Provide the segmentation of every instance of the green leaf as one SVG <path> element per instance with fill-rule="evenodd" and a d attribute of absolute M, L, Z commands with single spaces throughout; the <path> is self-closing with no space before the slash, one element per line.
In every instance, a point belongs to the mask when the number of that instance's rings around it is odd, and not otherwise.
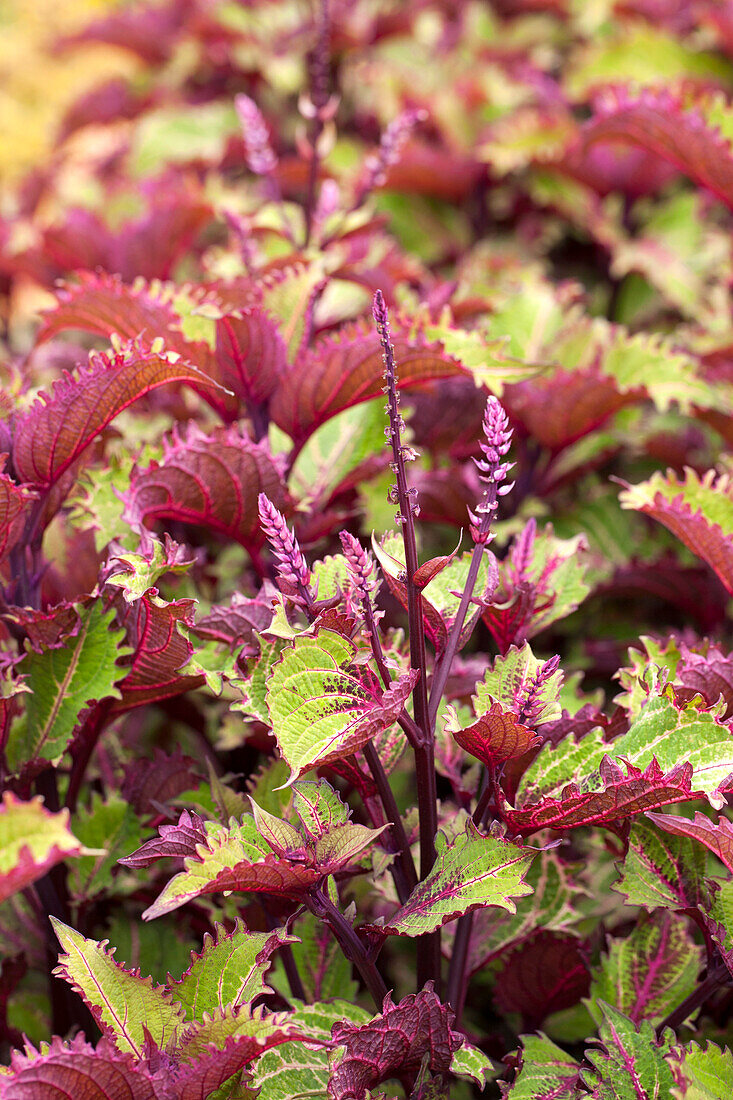
<path fill-rule="evenodd" d="M 63 646 L 38 652 L 29 649 L 19 666 L 19 670 L 25 677 L 32 694 L 27 697 L 25 715 L 12 729 L 7 747 L 8 762 L 12 770 L 38 758 L 58 764 L 86 708 L 95 702 L 111 697 L 119 699 L 121 695 L 116 686 L 127 674 L 127 670 L 118 666 L 118 659 L 131 651 L 122 644 L 125 631 L 112 627 L 115 611 L 103 613 L 101 601 L 80 610 L 80 628 Z"/>
<path fill-rule="evenodd" d="M 113 559 L 113 570 L 106 578 L 106 583 L 122 588 L 126 602 L 131 603 L 140 598 L 150 588 L 156 585 L 160 577 L 172 573 L 183 574 L 194 564 L 192 559 L 186 560 L 181 548 L 167 537 L 165 545 L 156 538 L 146 535 L 145 544 L 139 547 L 139 553 L 127 553 Z"/>
<path fill-rule="evenodd" d="M 622 938 L 610 938 L 608 949 L 593 977 L 587 1006 L 598 1023 L 602 1017 L 598 1002 L 607 1002 L 624 1013 L 636 1025 L 643 1019 L 657 1025 L 693 991 L 703 964 L 703 949 L 695 944 L 691 937 L 686 919 L 671 912 L 662 912 L 635 924 L 630 933 Z"/>
<path fill-rule="evenodd" d="M 69 869 L 69 888 L 73 898 L 87 900 L 113 884 L 112 872 L 120 858 L 139 847 L 142 842 L 142 831 L 139 818 L 130 804 L 118 795 L 113 794 L 105 801 L 101 795 L 94 792 L 90 807 L 79 810 L 74 816 L 74 826 L 76 833 L 87 848 L 96 849 L 96 854 L 84 856 Z"/>
<path fill-rule="evenodd" d="M 267 680 L 285 648 L 281 639 L 268 640 L 259 635 L 260 655 L 248 663 L 248 675 L 240 680 L 234 681 L 234 687 L 242 694 L 242 698 L 233 703 L 231 709 L 269 725 L 270 721 L 267 705 Z"/>
<path fill-rule="evenodd" d="M 578 901 L 584 891 L 573 882 L 569 870 L 560 862 L 555 853 L 539 852 L 528 870 L 525 881 L 532 891 L 531 895 L 518 900 L 515 913 L 487 909 L 475 912 L 468 954 L 468 966 L 470 973 L 475 973 L 507 948 L 527 938 L 539 928 L 551 931 L 566 931 L 579 920 Z M 450 941 L 456 926 L 452 924 L 443 935 Z"/>
<path fill-rule="evenodd" d="M 426 325 L 423 331 L 428 340 L 441 342 L 448 354 L 462 363 L 472 375 L 477 386 L 486 386 L 493 393 L 500 397 L 506 384 L 515 383 L 534 377 L 547 368 L 542 364 L 526 362 L 519 358 L 513 358 L 508 352 L 509 339 L 505 335 L 491 340 L 480 331 L 454 328 L 447 324 Z"/>
<path fill-rule="evenodd" d="M 328 1089 L 329 1073 L 328 1050 L 325 1046 L 314 1047 L 301 1042 L 284 1044 L 263 1054 L 253 1065 L 253 1084 L 261 1089 L 257 1100 L 330 1100 Z M 357 1005 L 345 1000 L 338 1000 L 333 1002 L 308 1005 L 293 1001 L 295 1011 L 292 1017 L 293 1023 L 299 1034 L 324 1042 L 330 1041 L 332 1025 L 345 1020 L 358 1026 L 370 1021 L 371 1015 Z"/>
<path fill-rule="evenodd" d="M 527 689 L 545 663 L 535 657 L 529 645 L 525 643 L 521 648 L 512 646 L 506 654 L 496 658 L 493 665 L 476 686 L 476 695 L 474 699 L 474 707 L 477 717 L 488 712 L 494 699 L 509 709 L 516 709 L 517 702 L 523 702 Z M 540 698 L 545 705 L 533 724 L 536 726 L 560 718 L 561 712 L 558 696 L 564 674 L 559 670 L 542 685 Z"/>
<path fill-rule="evenodd" d="M 678 1100 L 728 1100 L 733 1093 L 733 1054 L 728 1047 L 721 1049 L 712 1042 L 704 1048 L 693 1042 L 686 1046 L 676 1048 L 668 1057 L 677 1081 L 677 1087 L 673 1089 L 673 1096 Z"/>
<path fill-rule="evenodd" d="M 621 1012 L 609 1005 L 599 1002 L 599 1007 L 603 1015 L 600 1031 L 601 1050 L 586 1050 L 586 1057 L 593 1067 L 593 1071 L 581 1071 L 582 1078 L 593 1091 L 594 1100 L 664 1100 L 670 1096 L 673 1080 L 671 1069 L 665 1059 L 670 1050 L 673 1034 L 668 1029 L 659 1041 L 649 1020 L 642 1021 L 638 1028 Z"/>
<path fill-rule="evenodd" d="M 250 1004 L 256 997 L 271 991 L 265 980 L 266 973 L 271 964 L 271 956 L 281 945 L 295 941 L 283 928 L 270 933 L 250 932 L 242 921 L 238 921 L 233 931 L 227 933 L 220 924 L 216 926 L 214 937 L 206 933 L 201 953 L 192 956 L 191 965 L 181 978 L 170 984 L 171 995 L 183 1006 L 187 1020 L 202 1020 L 204 1012 L 212 1012 L 217 1008 Z"/>
<path fill-rule="evenodd" d="M 675 910 L 704 904 L 705 909 L 709 900 L 709 891 L 705 883 L 705 854 L 703 849 L 689 838 L 670 835 L 642 818 L 632 822 L 628 840 L 628 847 L 623 862 L 619 864 L 620 877 L 612 887 L 625 897 L 629 905 L 642 906 L 650 910 L 660 908 Z"/>
<path fill-rule="evenodd" d="M 384 438 L 384 400 L 376 399 L 343 411 L 319 427 L 307 441 L 295 460 L 288 481 L 289 488 L 302 507 L 314 507 L 316 501 L 323 508 L 336 491 L 342 492 L 363 481 L 364 475 L 382 468 L 387 460 L 382 457 Z M 319 592 L 320 599 L 325 595 Z"/>
<path fill-rule="evenodd" d="M 291 769 L 291 782 L 313 767 L 350 755 L 378 733 L 392 725 L 401 712 L 416 680 L 416 674 L 405 675 L 383 692 L 365 687 L 363 678 L 348 668 L 356 654 L 356 646 L 332 630 L 321 630 L 313 637 L 302 636 L 294 639 L 293 645 L 285 649 L 280 660 L 274 667 L 267 684 L 267 704 L 273 732 L 283 757 Z"/>
<path fill-rule="evenodd" d="M 471 1080 L 482 1089 L 492 1078 L 496 1077 L 496 1072 L 490 1059 L 480 1050 L 465 1040 L 463 1045 L 452 1056 L 450 1072 L 457 1076 Z"/>
<path fill-rule="evenodd" d="M 66 954 L 59 957 L 59 964 L 52 973 L 66 980 L 81 995 L 103 1031 L 110 1033 L 119 1049 L 142 1058 L 146 1029 L 158 1046 L 164 1049 L 171 1043 L 184 1019 L 182 1008 L 173 1002 L 167 990 L 160 986 L 154 986 L 150 978 L 142 978 L 138 972 L 126 970 L 112 958 L 113 949 L 105 950 L 106 941 L 99 942 L 86 938 L 54 917 L 50 917 L 55 932 Z"/>
<path fill-rule="evenodd" d="M 494 837 L 482 835 L 469 819 L 465 832 L 459 833 L 449 845 L 440 831 L 436 839 L 437 855 L 435 864 L 429 875 L 417 886 L 405 904 L 383 925 L 383 931 L 390 935 L 418 936 L 435 930 L 447 922 L 475 909 L 490 906 L 499 906 L 513 913 L 517 912 L 514 900 L 530 893 L 532 888 L 523 880 L 536 852 Z"/>
<path fill-rule="evenodd" d="M 27 802 L 20 801 L 11 792 L 5 791 L 0 808 L 0 901 L 42 877 L 50 868 L 70 856 L 79 856 L 82 850 L 82 843 L 69 830 L 69 811 L 64 809 L 55 814 L 46 810 L 40 797 Z"/>
<path fill-rule="evenodd" d="M 576 1086 L 578 1082 L 580 1068 L 579 1063 L 543 1034 L 521 1036 L 522 1047 L 519 1072 L 511 1086 L 503 1085 L 503 1096 L 512 1100 L 569 1100 L 577 1095 Z"/>

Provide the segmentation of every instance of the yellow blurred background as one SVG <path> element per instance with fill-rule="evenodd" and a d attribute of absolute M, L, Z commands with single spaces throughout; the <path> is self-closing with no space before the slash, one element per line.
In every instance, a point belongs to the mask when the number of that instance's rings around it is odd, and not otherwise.
<path fill-rule="evenodd" d="M 58 37 L 78 31 L 95 18 L 105 15 L 120 4 L 120 0 L 0 0 L 0 188 L 5 189 L 37 164 L 44 162 L 52 145 L 60 121 L 67 107 L 81 94 L 106 78 L 130 73 L 136 69 L 135 59 L 123 50 L 100 45 L 86 45 L 52 57 L 49 48 Z"/>

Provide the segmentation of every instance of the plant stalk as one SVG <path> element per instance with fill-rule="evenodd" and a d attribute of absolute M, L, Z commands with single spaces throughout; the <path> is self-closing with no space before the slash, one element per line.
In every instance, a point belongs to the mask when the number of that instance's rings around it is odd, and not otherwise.
<path fill-rule="evenodd" d="M 309 909 L 317 918 L 327 922 L 347 959 L 356 967 L 370 992 L 378 1012 L 382 1011 L 383 1002 L 388 990 L 373 960 L 369 956 L 366 949 L 351 925 L 322 890 L 315 889 L 305 899 Z"/>

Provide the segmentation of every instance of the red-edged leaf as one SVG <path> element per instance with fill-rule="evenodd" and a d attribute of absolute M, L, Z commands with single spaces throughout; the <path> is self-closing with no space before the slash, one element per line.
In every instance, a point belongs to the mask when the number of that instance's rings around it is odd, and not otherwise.
<path fill-rule="evenodd" d="M 583 946 L 577 937 L 549 931 L 540 931 L 530 940 L 520 945 L 509 954 L 497 978 L 494 990 L 494 1001 L 502 1013 L 517 1012 L 521 1014 L 524 1028 L 535 1031 L 544 1018 L 552 1013 L 572 1006 L 589 992 L 590 975 Z"/>
<path fill-rule="evenodd" d="M 146 703 L 172 697 L 203 684 L 203 676 L 187 674 L 178 671 L 190 660 L 194 647 L 178 632 L 177 625 L 191 626 L 195 601 L 187 599 L 168 603 L 160 599 L 155 588 L 151 588 L 141 598 L 130 604 L 118 597 L 119 622 L 125 627 L 127 643 L 133 648 L 128 673 L 118 686 L 123 698 L 114 703 L 114 714 Z"/>
<path fill-rule="evenodd" d="M 200 1044 L 194 1050 L 192 1040 L 187 1043 L 186 1055 L 191 1059 L 179 1067 L 175 1073 L 176 1095 L 178 1100 L 205 1100 L 234 1074 L 272 1048 L 298 1039 L 297 1029 L 285 1023 L 282 1028 L 262 1035 L 229 1036 L 220 1050 L 213 1044 Z"/>
<path fill-rule="evenodd" d="M 717 856 L 729 870 L 733 871 L 733 824 L 726 818 L 720 815 L 715 822 L 700 812 L 696 812 L 692 820 L 684 817 L 650 812 L 647 816 L 662 829 L 671 834 L 697 840 Z"/>
<path fill-rule="evenodd" d="M 71 855 L 80 855 L 82 844 L 70 833 L 68 809 L 53 813 L 45 809 L 40 798 L 25 802 L 18 800 L 12 793 L 5 791 L 0 806 L 0 901 L 21 890 L 41 877 L 54 866 Z"/>
<path fill-rule="evenodd" d="M 706 117 L 704 109 L 686 105 L 680 97 L 664 90 L 646 89 L 636 94 L 617 88 L 606 92 L 596 105 L 595 115 L 584 126 L 581 139 L 585 148 L 598 141 L 613 141 L 638 146 L 669 161 L 701 185 L 711 190 L 729 205 L 733 207 L 733 157 L 729 143 Z"/>
<path fill-rule="evenodd" d="M 302 442 L 317 428 L 339 412 L 361 402 L 377 397 L 382 393 L 384 367 L 378 334 L 369 327 L 360 324 L 345 328 L 338 336 L 326 338 L 300 356 L 296 365 L 283 380 L 272 399 L 271 414 L 274 421 L 298 443 Z M 420 336 L 409 337 L 397 331 L 393 338 L 400 388 L 408 388 L 426 381 L 465 373 L 465 368 L 442 349 L 442 345 L 429 343 Z"/>
<path fill-rule="evenodd" d="M 368 1091 L 390 1078 L 419 1071 L 425 1058 L 429 1071 L 438 1074 L 448 1073 L 454 1053 L 463 1045 L 464 1036 L 452 1030 L 454 1015 L 451 1009 L 441 1003 L 433 990 L 432 983 L 428 983 L 419 993 L 405 997 L 396 1006 L 389 995 L 384 1000 L 382 1013 L 363 1026 L 337 1022 L 332 1031 L 334 1042 L 345 1047 L 345 1051 L 332 1063 L 327 1095 L 335 1100 L 348 1096 L 355 1100 L 364 1100 Z"/>
<path fill-rule="evenodd" d="M 460 746 L 487 766 L 491 768 L 510 759 L 522 756 L 542 741 L 541 737 L 533 730 L 522 724 L 514 713 L 504 708 L 500 702 L 494 701 L 487 712 L 466 728 L 460 728 L 455 710 L 448 708 L 448 719 L 445 726 L 445 732 L 450 734 Z"/>
<path fill-rule="evenodd" d="M 136 529 L 162 518 L 204 527 L 248 546 L 262 541 L 258 509 L 258 495 L 263 492 L 281 512 L 289 512 L 290 501 L 279 464 L 273 457 L 266 443 L 254 443 L 242 429 L 234 426 L 214 430 L 207 435 L 191 422 L 186 429 L 174 430 L 171 439 L 164 441 L 163 459 L 144 469 L 134 469 L 126 499 L 125 517 Z"/>
<path fill-rule="evenodd" d="M 26 487 L 18 485 L 6 474 L 2 472 L 7 460 L 8 455 L 0 455 L 0 562 L 4 560 L 22 536 L 25 522 L 28 514 L 28 506 L 33 497 Z"/>
<path fill-rule="evenodd" d="M 118 860 L 121 864 L 135 869 L 148 867 L 161 858 L 175 856 L 180 857 L 195 856 L 197 845 L 207 843 L 207 836 L 203 819 L 193 811 L 183 810 L 177 825 L 159 825 L 159 836 L 148 841 L 128 857 Z"/>
<path fill-rule="evenodd" d="M 504 814 L 511 827 L 524 836 L 544 827 L 563 830 L 591 824 L 609 825 L 663 805 L 692 799 L 700 794 L 691 790 L 692 766 L 687 763 L 681 763 L 664 775 L 655 758 L 643 772 L 632 765 L 627 765 L 627 774 L 607 755 L 600 764 L 600 777 L 604 787 L 596 791 L 581 791 L 577 785 L 572 784 L 565 788 L 560 798 L 548 797 L 535 804 L 517 808 L 505 807 Z"/>
<path fill-rule="evenodd" d="M 43 320 L 36 342 L 41 343 L 68 329 L 78 329 L 108 338 L 115 333 L 123 339 L 131 340 L 141 336 L 150 342 L 157 337 L 166 338 L 166 348 L 181 351 L 170 339 L 170 330 L 179 329 L 180 321 L 163 289 L 149 286 L 144 280 L 139 279 L 132 285 L 125 284 L 119 276 L 101 272 L 81 271 L 76 274 L 74 283 L 67 283 L 56 291 L 57 305 L 43 313 Z"/>
<path fill-rule="evenodd" d="M 683 481 L 671 469 L 664 475 L 659 471 L 647 481 L 635 486 L 627 486 L 620 496 L 622 507 L 640 511 L 662 523 L 694 553 L 708 563 L 718 576 L 729 594 L 733 593 L 733 492 L 728 474 L 716 478 L 715 471 L 710 470 L 700 479 L 693 469 L 686 468 Z"/>
<path fill-rule="evenodd" d="M 78 1100 L 145 1100 L 173 1100 L 173 1093 L 167 1091 L 165 1080 L 150 1073 L 145 1063 L 137 1060 L 130 1054 L 120 1052 L 106 1039 L 101 1040 L 94 1049 L 80 1033 L 68 1044 L 55 1036 L 47 1048 L 39 1052 L 27 1043 L 23 1053 L 16 1050 L 11 1053 L 10 1077 L 0 1077 L 0 1095 L 3 1100 L 59 1100 L 72 1096 Z"/>
<path fill-rule="evenodd" d="M 17 419 L 13 447 L 13 468 L 26 483 L 46 488 L 54 484 L 82 454 L 97 435 L 123 410 L 140 397 L 165 383 L 183 381 L 201 386 L 215 385 L 194 367 L 165 353 L 156 353 L 140 344 L 131 343 L 111 355 L 91 353 L 88 366 L 79 369 L 76 375 L 67 374 L 55 383 L 50 394 L 43 394 Z"/>

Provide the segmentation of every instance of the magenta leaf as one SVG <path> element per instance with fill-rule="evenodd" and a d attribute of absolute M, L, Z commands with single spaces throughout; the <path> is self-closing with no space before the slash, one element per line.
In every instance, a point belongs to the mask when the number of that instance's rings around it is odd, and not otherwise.
<path fill-rule="evenodd" d="M 676 693 L 684 699 L 691 699 L 697 692 L 701 695 L 707 705 L 712 707 L 722 698 L 726 704 L 726 710 L 722 716 L 723 720 L 728 720 L 733 714 L 733 655 L 724 653 L 718 646 L 711 645 L 703 652 L 696 652 L 681 642 L 680 647 L 680 657 L 674 677 L 674 683 L 682 685 L 683 690 Z"/>
<path fill-rule="evenodd" d="M 534 1031 L 546 1016 L 572 1006 L 589 992 L 590 975 L 583 943 L 575 936 L 543 930 L 508 954 L 497 977 L 494 992 L 494 1002 L 503 1013 L 517 1012 L 522 1016 L 523 1027 Z"/>
<path fill-rule="evenodd" d="M 228 419 L 235 419 L 242 415 L 242 406 L 246 409 L 265 403 L 276 390 L 287 367 L 287 348 L 275 321 L 260 309 L 251 306 L 235 314 L 225 315 L 216 319 L 216 342 L 215 346 L 216 380 L 234 394 L 234 398 L 221 397 L 222 414 Z"/>
<path fill-rule="evenodd" d="M 132 340 L 141 337 L 149 342 L 158 337 L 165 337 L 166 348 L 180 352 L 181 348 L 170 342 L 170 332 L 179 327 L 181 321 L 170 302 L 170 296 L 140 280 L 131 285 L 125 284 L 119 276 L 101 272 L 79 271 L 75 282 L 65 284 L 56 292 L 57 304 L 43 314 L 43 322 L 37 337 L 39 343 L 47 340 L 68 329 L 76 329 L 110 338 L 114 333 L 124 340 Z"/>
<path fill-rule="evenodd" d="M 26 487 L 16 484 L 3 470 L 7 460 L 7 455 L 0 455 L 0 562 L 4 560 L 23 535 L 24 526 L 29 513 L 29 504 L 33 497 Z"/>
<path fill-rule="evenodd" d="M 215 384 L 194 367 L 168 354 L 151 350 L 138 343 L 130 343 L 110 355 L 91 353 L 88 366 L 79 369 L 76 375 L 67 374 L 53 385 L 51 392 L 36 399 L 32 406 L 19 416 L 15 430 L 12 456 L 15 472 L 27 483 L 48 490 L 83 453 L 98 434 L 123 410 L 140 397 L 165 383 L 184 381 L 202 386 Z"/>
<path fill-rule="evenodd" d="M 192 758 L 183 755 L 179 747 L 169 755 L 156 746 L 152 759 L 134 758 L 127 766 L 121 791 L 124 798 L 132 807 L 137 815 L 143 818 L 151 814 L 159 812 L 159 807 L 168 803 L 184 792 L 196 787 L 200 779 L 195 770 L 196 764 Z"/>
<path fill-rule="evenodd" d="M 180 857 L 196 855 L 197 844 L 206 844 L 207 836 L 203 819 L 193 811 L 183 810 L 177 825 L 159 825 L 159 837 L 151 839 L 135 852 L 119 861 L 123 865 L 133 868 L 148 867 L 160 858 L 174 856 Z"/>
<path fill-rule="evenodd" d="M 269 627 L 273 617 L 272 599 L 278 594 L 276 588 L 269 582 L 265 582 L 259 594 L 253 598 L 246 597 L 238 592 L 233 593 L 229 605 L 212 605 L 208 613 L 197 620 L 193 632 L 199 637 L 224 643 L 233 648 L 243 644 L 247 647 L 245 651 L 245 656 L 256 656 L 259 651 L 257 635 Z"/>
<path fill-rule="evenodd" d="M 712 820 L 700 812 L 696 812 L 692 820 L 681 816 L 656 813 L 648 813 L 648 818 L 666 832 L 679 837 L 687 837 L 701 843 L 721 860 L 729 870 L 733 872 L 733 824 L 725 817 L 721 815 L 716 820 Z"/>
<path fill-rule="evenodd" d="M 714 192 L 729 206 L 733 206 L 733 156 L 728 142 L 707 115 L 704 100 L 699 106 L 687 103 L 679 96 L 664 90 L 645 89 L 636 94 L 617 88 L 606 92 L 596 105 L 595 115 L 584 125 L 581 137 L 584 146 L 588 147 L 598 141 L 611 141 L 636 145 L 669 161 L 699 184 Z"/>
<path fill-rule="evenodd" d="M 319 426 L 338 413 L 356 404 L 378 396 L 382 393 L 384 367 L 379 339 L 371 326 L 356 325 L 345 330 L 337 337 L 328 337 L 301 355 L 296 365 L 287 375 L 273 396 L 271 414 L 274 421 L 298 443 L 303 442 Z M 393 339 L 401 387 L 407 388 L 432 379 L 449 377 L 465 372 L 465 367 L 445 352 L 440 344 L 431 344 L 421 337 L 402 334 L 396 330 Z"/>
<path fill-rule="evenodd" d="M 152 1074 L 144 1062 L 136 1060 L 131 1054 L 119 1052 L 107 1039 L 102 1039 L 94 1049 L 80 1033 L 68 1043 L 54 1037 L 49 1046 L 37 1051 L 27 1042 L 24 1052 L 12 1051 L 9 1077 L 0 1077 L 0 1093 L 4 1100 L 53 1100 L 64 1097 L 74 1097 L 78 1100 L 150 1100 L 174 1100 L 174 1092 L 166 1090 L 164 1079 Z"/>
<path fill-rule="evenodd" d="M 348 1096 L 355 1100 L 364 1100 L 369 1090 L 392 1078 L 417 1073 L 426 1059 L 428 1069 L 434 1074 L 446 1074 L 449 1070 L 453 1056 L 465 1041 L 461 1034 L 452 1030 L 454 1013 L 439 1001 L 430 983 L 416 995 L 409 995 L 395 1005 L 389 995 L 385 998 L 381 1014 L 363 1026 L 337 1022 L 332 1031 L 334 1042 L 346 1049 L 332 1061 L 328 1095 L 335 1100 Z"/>
<path fill-rule="evenodd" d="M 125 517 L 137 530 L 162 518 L 205 528 L 249 546 L 262 542 L 257 497 L 264 492 L 281 511 L 287 511 L 290 503 L 281 468 L 265 443 L 254 443 L 242 429 L 234 427 L 215 429 L 207 435 L 191 422 L 186 429 L 174 430 L 171 438 L 165 441 L 163 459 L 144 469 L 134 469 L 126 499 Z"/>

